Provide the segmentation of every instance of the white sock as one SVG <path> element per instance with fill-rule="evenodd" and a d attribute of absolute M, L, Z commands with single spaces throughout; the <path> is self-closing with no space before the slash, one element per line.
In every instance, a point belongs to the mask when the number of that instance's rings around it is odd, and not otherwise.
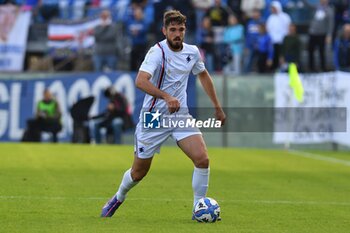
<path fill-rule="evenodd" d="M 201 198 L 205 197 L 208 189 L 209 179 L 210 168 L 200 168 L 194 167 L 194 169 L 192 181 L 192 186 L 194 194 L 194 205 L 195 205 L 197 201 Z"/>
<path fill-rule="evenodd" d="M 116 194 L 117 195 L 117 199 L 122 202 L 125 200 L 126 196 L 126 195 L 129 191 L 131 189 L 137 184 L 139 183 L 134 181 L 133 180 L 131 176 L 131 168 L 125 172 L 121 183 L 118 190 Z"/>

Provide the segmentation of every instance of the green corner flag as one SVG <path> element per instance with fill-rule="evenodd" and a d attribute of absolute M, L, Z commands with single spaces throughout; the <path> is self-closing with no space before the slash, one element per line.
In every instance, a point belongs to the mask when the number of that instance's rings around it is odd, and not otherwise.
<path fill-rule="evenodd" d="M 303 102 L 304 93 L 304 89 L 298 73 L 297 66 L 294 64 L 296 63 L 291 63 L 290 62 L 288 71 L 289 75 L 289 84 L 293 91 L 294 95 L 298 102 Z"/>

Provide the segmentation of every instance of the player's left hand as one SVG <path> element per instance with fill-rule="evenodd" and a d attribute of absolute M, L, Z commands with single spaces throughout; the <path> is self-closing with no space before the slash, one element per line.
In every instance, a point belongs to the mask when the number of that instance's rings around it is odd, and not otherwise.
<path fill-rule="evenodd" d="M 226 115 L 223 110 L 222 108 L 216 108 L 215 115 L 216 119 L 221 121 L 221 125 L 224 125 L 226 120 Z"/>

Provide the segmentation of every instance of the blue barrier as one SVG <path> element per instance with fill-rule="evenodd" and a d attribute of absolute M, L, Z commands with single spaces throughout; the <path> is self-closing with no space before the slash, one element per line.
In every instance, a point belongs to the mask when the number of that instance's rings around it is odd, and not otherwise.
<path fill-rule="evenodd" d="M 27 74 L 24 79 L 22 73 L 21 78 L 15 78 L 0 80 L 0 141 L 20 141 L 26 126 L 26 120 L 33 117 L 35 112 L 36 104 L 42 97 L 43 90 L 47 88 L 53 93 L 60 104 L 63 116 L 62 119 L 63 129 L 59 135 L 59 141 L 70 141 L 72 132 L 72 120 L 69 109 L 74 103 L 80 99 L 91 95 L 96 98 L 89 114 L 94 115 L 104 110 L 108 100 L 103 97 L 103 90 L 108 86 L 113 85 L 120 92 L 124 93 L 130 103 L 133 114 L 134 121 L 137 122 L 143 99 L 144 93 L 136 88 L 134 84 L 136 73 L 114 72 L 109 73 L 83 73 L 71 74 L 47 75 L 47 78 L 43 79 L 33 74 Z M 196 106 L 195 78 L 191 77 L 188 86 L 188 94 L 189 106 Z"/>

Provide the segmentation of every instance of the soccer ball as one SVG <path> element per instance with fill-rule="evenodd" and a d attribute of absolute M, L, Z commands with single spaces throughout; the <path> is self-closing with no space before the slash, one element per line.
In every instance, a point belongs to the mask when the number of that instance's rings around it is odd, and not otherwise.
<path fill-rule="evenodd" d="M 199 222 L 207 222 L 205 223 L 211 222 L 215 222 L 219 220 L 220 212 L 220 207 L 218 203 L 214 199 L 207 197 L 198 200 L 194 207 L 193 211 L 193 215 L 195 219 Z"/>

